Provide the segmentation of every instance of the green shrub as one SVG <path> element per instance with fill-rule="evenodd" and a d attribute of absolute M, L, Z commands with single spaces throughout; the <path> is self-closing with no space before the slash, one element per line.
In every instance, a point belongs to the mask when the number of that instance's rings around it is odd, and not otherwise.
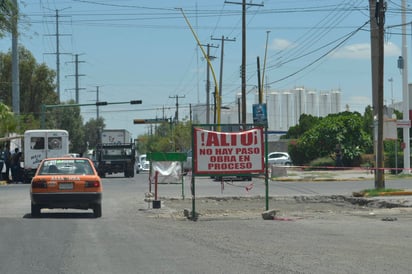
<path fill-rule="evenodd" d="M 328 167 L 335 166 L 335 161 L 330 157 L 323 157 L 312 160 L 309 164 L 309 166 L 314 167 Z"/>

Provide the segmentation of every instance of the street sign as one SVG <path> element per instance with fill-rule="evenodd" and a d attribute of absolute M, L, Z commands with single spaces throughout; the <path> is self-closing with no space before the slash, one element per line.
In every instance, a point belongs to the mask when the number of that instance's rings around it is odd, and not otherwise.
<path fill-rule="evenodd" d="M 396 124 L 398 128 L 407 128 L 411 127 L 411 121 L 409 120 L 397 120 Z"/>

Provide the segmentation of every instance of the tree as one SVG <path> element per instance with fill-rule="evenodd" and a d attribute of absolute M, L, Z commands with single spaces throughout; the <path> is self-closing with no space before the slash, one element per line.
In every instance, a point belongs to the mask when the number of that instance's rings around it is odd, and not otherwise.
<path fill-rule="evenodd" d="M 13 27 L 13 22 L 14 16 L 17 16 L 18 12 L 17 8 L 11 0 L 2 0 L 0 3 L 0 38 L 3 37 L 5 32 L 11 32 Z"/>
<path fill-rule="evenodd" d="M 373 136 L 374 120 L 373 114 L 373 110 L 371 106 L 369 104 L 365 109 L 363 117 L 363 130 Z"/>
<path fill-rule="evenodd" d="M 1 120 L 0 127 L 0 137 L 7 136 L 8 133 L 12 133 L 16 131 L 18 123 L 18 122 L 13 113 L 8 106 L 2 103 L 0 103 L 0 122 Z"/>
<path fill-rule="evenodd" d="M 53 111 L 56 115 L 55 114 L 56 120 L 56 128 L 60 129 L 64 129 L 69 132 L 70 146 L 70 151 L 78 153 L 82 153 L 86 151 L 85 134 L 83 124 L 83 119 L 80 113 L 80 106 L 74 106 L 72 107 L 62 107 L 54 109 Z M 66 103 L 69 104 L 75 104 L 74 100 L 71 100 Z"/>
<path fill-rule="evenodd" d="M 100 136 L 101 130 L 105 128 L 106 126 L 103 118 L 100 117 L 96 119 L 90 119 L 84 126 L 85 135 L 85 139 L 84 142 L 88 147 L 86 148 L 91 149 L 95 149 L 97 144 L 100 142 Z"/>
<path fill-rule="evenodd" d="M 56 74 L 44 64 L 38 64 L 33 56 L 29 51 L 22 47 L 19 47 L 19 51 L 20 89 L 20 110 L 22 114 L 32 114 L 35 119 L 40 119 L 41 109 L 41 104 L 55 104 L 59 103 L 55 89 L 54 79 Z M 7 54 L 0 53 L 0 62 L 2 65 L 0 68 L 0 99 L 7 105 L 12 106 L 12 75 L 11 71 L 12 61 L 12 55 L 10 50 Z"/>
<path fill-rule="evenodd" d="M 364 130 L 363 117 L 357 112 L 343 112 L 336 114 L 332 114 L 320 120 L 317 124 L 307 131 L 299 138 L 295 144 L 290 145 L 289 150 L 295 164 L 305 164 L 317 158 L 328 156 L 334 151 L 336 145 L 340 145 L 343 153 L 343 162 L 345 166 L 349 166 L 353 164 L 355 160 L 359 159 L 360 155 L 372 147 L 372 137 Z"/>
<path fill-rule="evenodd" d="M 317 117 L 307 114 L 302 114 L 299 119 L 299 123 L 297 125 L 290 127 L 286 135 L 282 136 L 282 139 L 294 139 L 298 138 L 311 128 L 317 123 L 318 123 L 321 118 Z"/>
<path fill-rule="evenodd" d="M 173 152 L 178 151 L 182 152 L 190 150 L 192 142 L 191 135 L 191 121 L 182 122 L 171 124 L 167 123 L 163 123 L 155 127 L 154 134 L 146 134 L 138 136 L 138 150 L 140 153 L 155 152 Z"/>

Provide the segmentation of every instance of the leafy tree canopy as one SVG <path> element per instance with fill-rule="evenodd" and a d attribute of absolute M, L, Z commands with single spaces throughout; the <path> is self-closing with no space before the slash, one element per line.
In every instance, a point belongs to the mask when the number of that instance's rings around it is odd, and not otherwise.
<path fill-rule="evenodd" d="M 357 112 L 342 112 L 337 114 L 332 114 L 322 119 L 315 125 L 304 133 L 295 143 L 291 144 L 289 150 L 295 164 L 305 164 L 317 158 L 327 156 L 334 152 L 337 145 L 341 147 L 343 154 L 343 163 L 348 166 L 355 160 L 359 158 L 362 153 L 370 149 L 372 145 L 372 138 L 364 129 L 363 117 Z"/>
<path fill-rule="evenodd" d="M 31 114 L 36 119 L 40 119 L 41 109 L 42 104 L 58 104 L 58 99 L 55 90 L 55 86 L 54 82 L 56 73 L 44 64 L 38 64 L 32 54 L 28 50 L 23 47 L 19 47 L 20 93 L 20 112 L 23 114 Z M 0 62 L 3 66 L 0 66 L 0 99 L 7 105 L 12 106 L 12 54 L 10 50 L 8 53 L 0 53 Z"/>
<path fill-rule="evenodd" d="M 192 141 L 191 140 L 191 122 L 187 121 L 186 122 L 172 123 L 174 124 L 164 123 L 155 126 L 154 131 L 150 134 L 146 134 L 138 136 L 138 150 L 140 153 L 155 152 L 172 152 L 177 151 L 184 152 L 190 150 Z"/>
<path fill-rule="evenodd" d="M 72 107 L 63 107 L 54 109 L 53 112 L 55 113 L 54 117 L 56 117 L 56 126 L 55 128 L 68 130 L 70 139 L 70 151 L 76 153 L 83 153 L 86 149 L 85 137 L 85 133 L 83 125 L 83 119 L 80 113 L 80 106 L 74 106 Z M 67 101 L 67 105 L 75 104 L 74 100 Z"/>
<path fill-rule="evenodd" d="M 106 126 L 103 118 L 100 117 L 95 119 L 91 119 L 84 125 L 85 133 L 85 142 L 88 150 L 89 149 L 95 149 L 98 142 L 99 144 L 100 140 L 100 136 L 101 130 L 105 128 Z"/>
<path fill-rule="evenodd" d="M 8 133 L 12 133 L 15 132 L 18 124 L 18 122 L 13 113 L 8 106 L 2 103 L 0 103 L 0 122 L 1 120 L 0 127 L 0 137 L 3 137 L 8 135 Z"/>
<path fill-rule="evenodd" d="M 2 0 L 0 3 L 0 38 L 4 36 L 5 32 L 11 32 L 13 28 L 13 21 L 18 16 L 18 10 L 16 6 L 14 4 L 12 0 Z"/>

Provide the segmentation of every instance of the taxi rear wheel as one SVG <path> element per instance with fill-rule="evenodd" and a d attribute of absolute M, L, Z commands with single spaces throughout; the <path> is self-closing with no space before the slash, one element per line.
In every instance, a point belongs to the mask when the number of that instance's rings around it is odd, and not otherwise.
<path fill-rule="evenodd" d="M 101 204 L 95 204 L 93 207 L 93 216 L 96 218 L 98 218 L 102 216 L 102 208 Z"/>
<path fill-rule="evenodd" d="M 33 204 L 31 204 L 31 216 L 34 217 L 39 217 L 40 215 L 41 208 L 37 205 Z"/>

